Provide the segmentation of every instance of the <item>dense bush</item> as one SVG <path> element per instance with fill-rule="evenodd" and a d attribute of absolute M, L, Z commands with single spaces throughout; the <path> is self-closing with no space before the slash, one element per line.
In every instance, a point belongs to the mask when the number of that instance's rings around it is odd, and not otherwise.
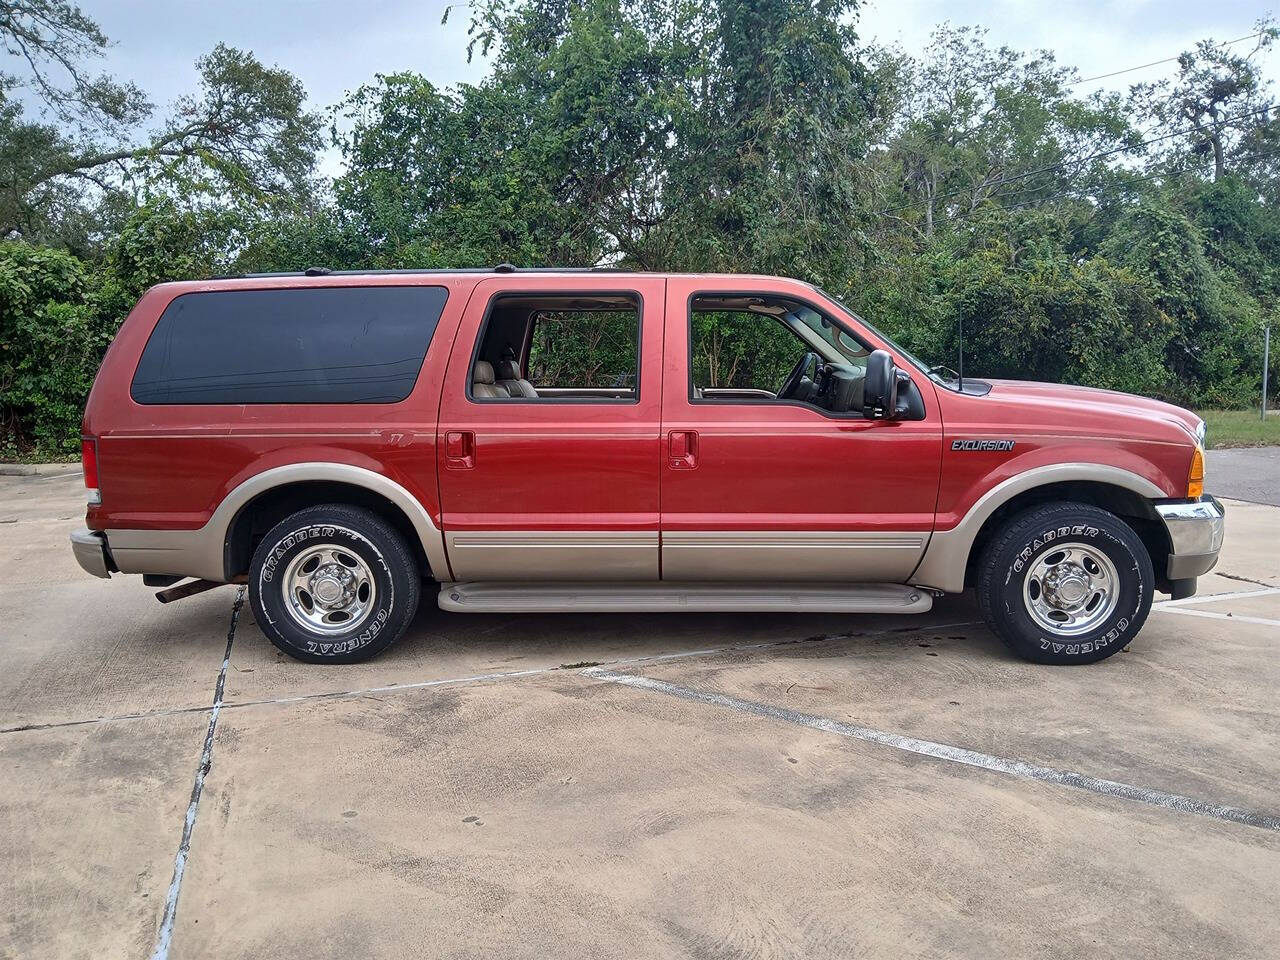
<path fill-rule="evenodd" d="M 33 448 L 52 454 L 78 450 L 79 426 L 85 400 L 102 355 L 114 329 L 114 324 L 104 320 L 99 307 L 97 281 L 80 261 L 66 252 L 14 242 L 0 244 L 0 419 L 4 432 L 2 443 L 5 454 L 10 456 L 18 447 Z"/>

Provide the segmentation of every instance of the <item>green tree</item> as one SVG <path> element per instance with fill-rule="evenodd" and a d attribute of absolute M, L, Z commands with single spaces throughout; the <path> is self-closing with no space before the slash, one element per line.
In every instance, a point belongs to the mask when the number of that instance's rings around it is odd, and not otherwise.
<path fill-rule="evenodd" d="M 1269 48 L 1280 35 L 1272 20 L 1259 21 L 1251 50 L 1244 54 L 1234 53 L 1231 46 L 1204 40 L 1178 58 L 1178 73 L 1172 78 L 1134 86 L 1131 92 L 1131 109 L 1138 115 L 1154 117 L 1158 123 L 1157 131 L 1171 135 L 1161 156 L 1173 169 L 1202 168 L 1206 160 L 1211 161 L 1214 180 L 1220 180 L 1237 159 L 1248 156 L 1259 140 L 1258 129 L 1273 126 L 1277 122 L 1269 116 L 1275 105 L 1257 64 L 1258 55 Z"/>
<path fill-rule="evenodd" d="M 1206 237 L 1200 227 L 1158 199 L 1138 204 L 1125 214 L 1105 242 L 1101 251 L 1129 268 L 1150 286 L 1156 307 L 1170 319 L 1174 331 L 1165 352 L 1164 363 L 1180 400 L 1205 404 L 1234 406 L 1246 403 L 1257 390 L 1258 368 L 1251 359 L 1260 355 L 1258 307 L 1230 276 L 1223 276 L 1206 254 Z"/>
<path fill-rule="evenodd" d="M 1058 65 L 1049 51 L 1026 54 L 1007 47 L 990 48 L 983 28 L 939 26 L 921 60 L 897 57 L 898 85 L 906 89 L 889 151 L 908 201 L 890 209 L 909 223 L 922 222 L 923 232 L 931 235 L 939 218 L 970 212 L 989 200 L 1027 207 L 1072 185 L 1095 181 L 1109 170 L 1105 158 L 1090 159 L 1100 148 L 1133 143 L 1138 139 L 1121 108 L 1119 97 L 1098 94 L 1082 100 L 1072 93 L 1076 71 Z"/>
<path fill-rule="evenodd" d="M 78 448 L 79 426 L 86 397 L 102 355 L 115 328 L 103 323 L 97 307 L 97 293 L 93 277 L 83 264 L 68 253 L 15 242 L 0 243 L 0 449 L 7 456 L 19 450 L 34 449 L 47 453 L 68 453 Z"/>
<path fill-rule="evenodd" d="M 97 24 L 77 7 L 61 0 L 18 0 L 0 5 L 0 40 L 25 71 L 0 74 L 0 233 L 47 241 L 88 252 L 101 233 L 98 224 L 118 225 L 130 202 L 165 188 L 177 197 L 198 188 L 214 198 L 243 197 L 262 207 L 279 208 L 307 197 L 319 143 L 319 119 L 304 109 L 305 94 L 299 81 L 286 71 L 266 67 L 250 54 L 219 44 L 195 64 L 201 80 L 199 95 L 180 98 L 162 117 L 136 86 L 91 73 L 91 62 L 102 55 L 108 41 Z M 44 114 L 32 118 L 14 94 L 20 87 L 31 90 Z"/>

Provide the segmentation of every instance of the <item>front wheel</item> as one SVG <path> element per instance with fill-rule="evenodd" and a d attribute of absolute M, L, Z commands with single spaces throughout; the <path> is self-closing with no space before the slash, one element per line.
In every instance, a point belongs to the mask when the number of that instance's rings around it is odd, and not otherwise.
<path fill-rule="evenodd" d="M 418 606 L 421 574 L 404 538 L 386 521 L 366 509 L 332 503 L 304 509 L 282 520 L 268 532 L 254 552 L 249 575 L 250 601 L 259 626 L 277 648 L 304 662 L 348 664 L 369 659 L 394 643 L 406 630 Z"/>
<path fill-rule="evenodd" d="M 994 632 L 1016 653 L 1031 661 L 1047 664 L 1081 664 L 1097 662 L 1121 650 L 1139 632 L 1151 609 L 1154 575 L 1147 549 L 1135 532 L 1120 518 L 1102 509 L 1085 504 L 1063 503 L 1037 507 L 1015 517 L 991 540 L 978 566 L 977 596 L 983 615 Z"/>

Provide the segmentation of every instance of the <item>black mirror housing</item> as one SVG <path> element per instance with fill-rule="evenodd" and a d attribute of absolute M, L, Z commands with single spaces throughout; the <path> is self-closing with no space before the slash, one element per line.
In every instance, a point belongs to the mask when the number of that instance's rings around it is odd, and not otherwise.
<path fill-rule="evenodd" d="M 869 419 L 891 419 L 897 415 L 897 397 L 899 381 L 899 373 L 888 351 L 876 349 L 868 356 L 864 386 L 863 412 Z"/>

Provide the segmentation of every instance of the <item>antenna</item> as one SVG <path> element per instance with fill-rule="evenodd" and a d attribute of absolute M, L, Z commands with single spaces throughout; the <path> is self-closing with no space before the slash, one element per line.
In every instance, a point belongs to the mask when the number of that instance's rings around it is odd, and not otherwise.
<path fill-rule="evenodd" d="M 962 313 L 958 315 L 959 353 L 957 375 L 957 382 L 958 390 L 963 392 L 964 362 L 964 334 L 963 315 Z"/>

